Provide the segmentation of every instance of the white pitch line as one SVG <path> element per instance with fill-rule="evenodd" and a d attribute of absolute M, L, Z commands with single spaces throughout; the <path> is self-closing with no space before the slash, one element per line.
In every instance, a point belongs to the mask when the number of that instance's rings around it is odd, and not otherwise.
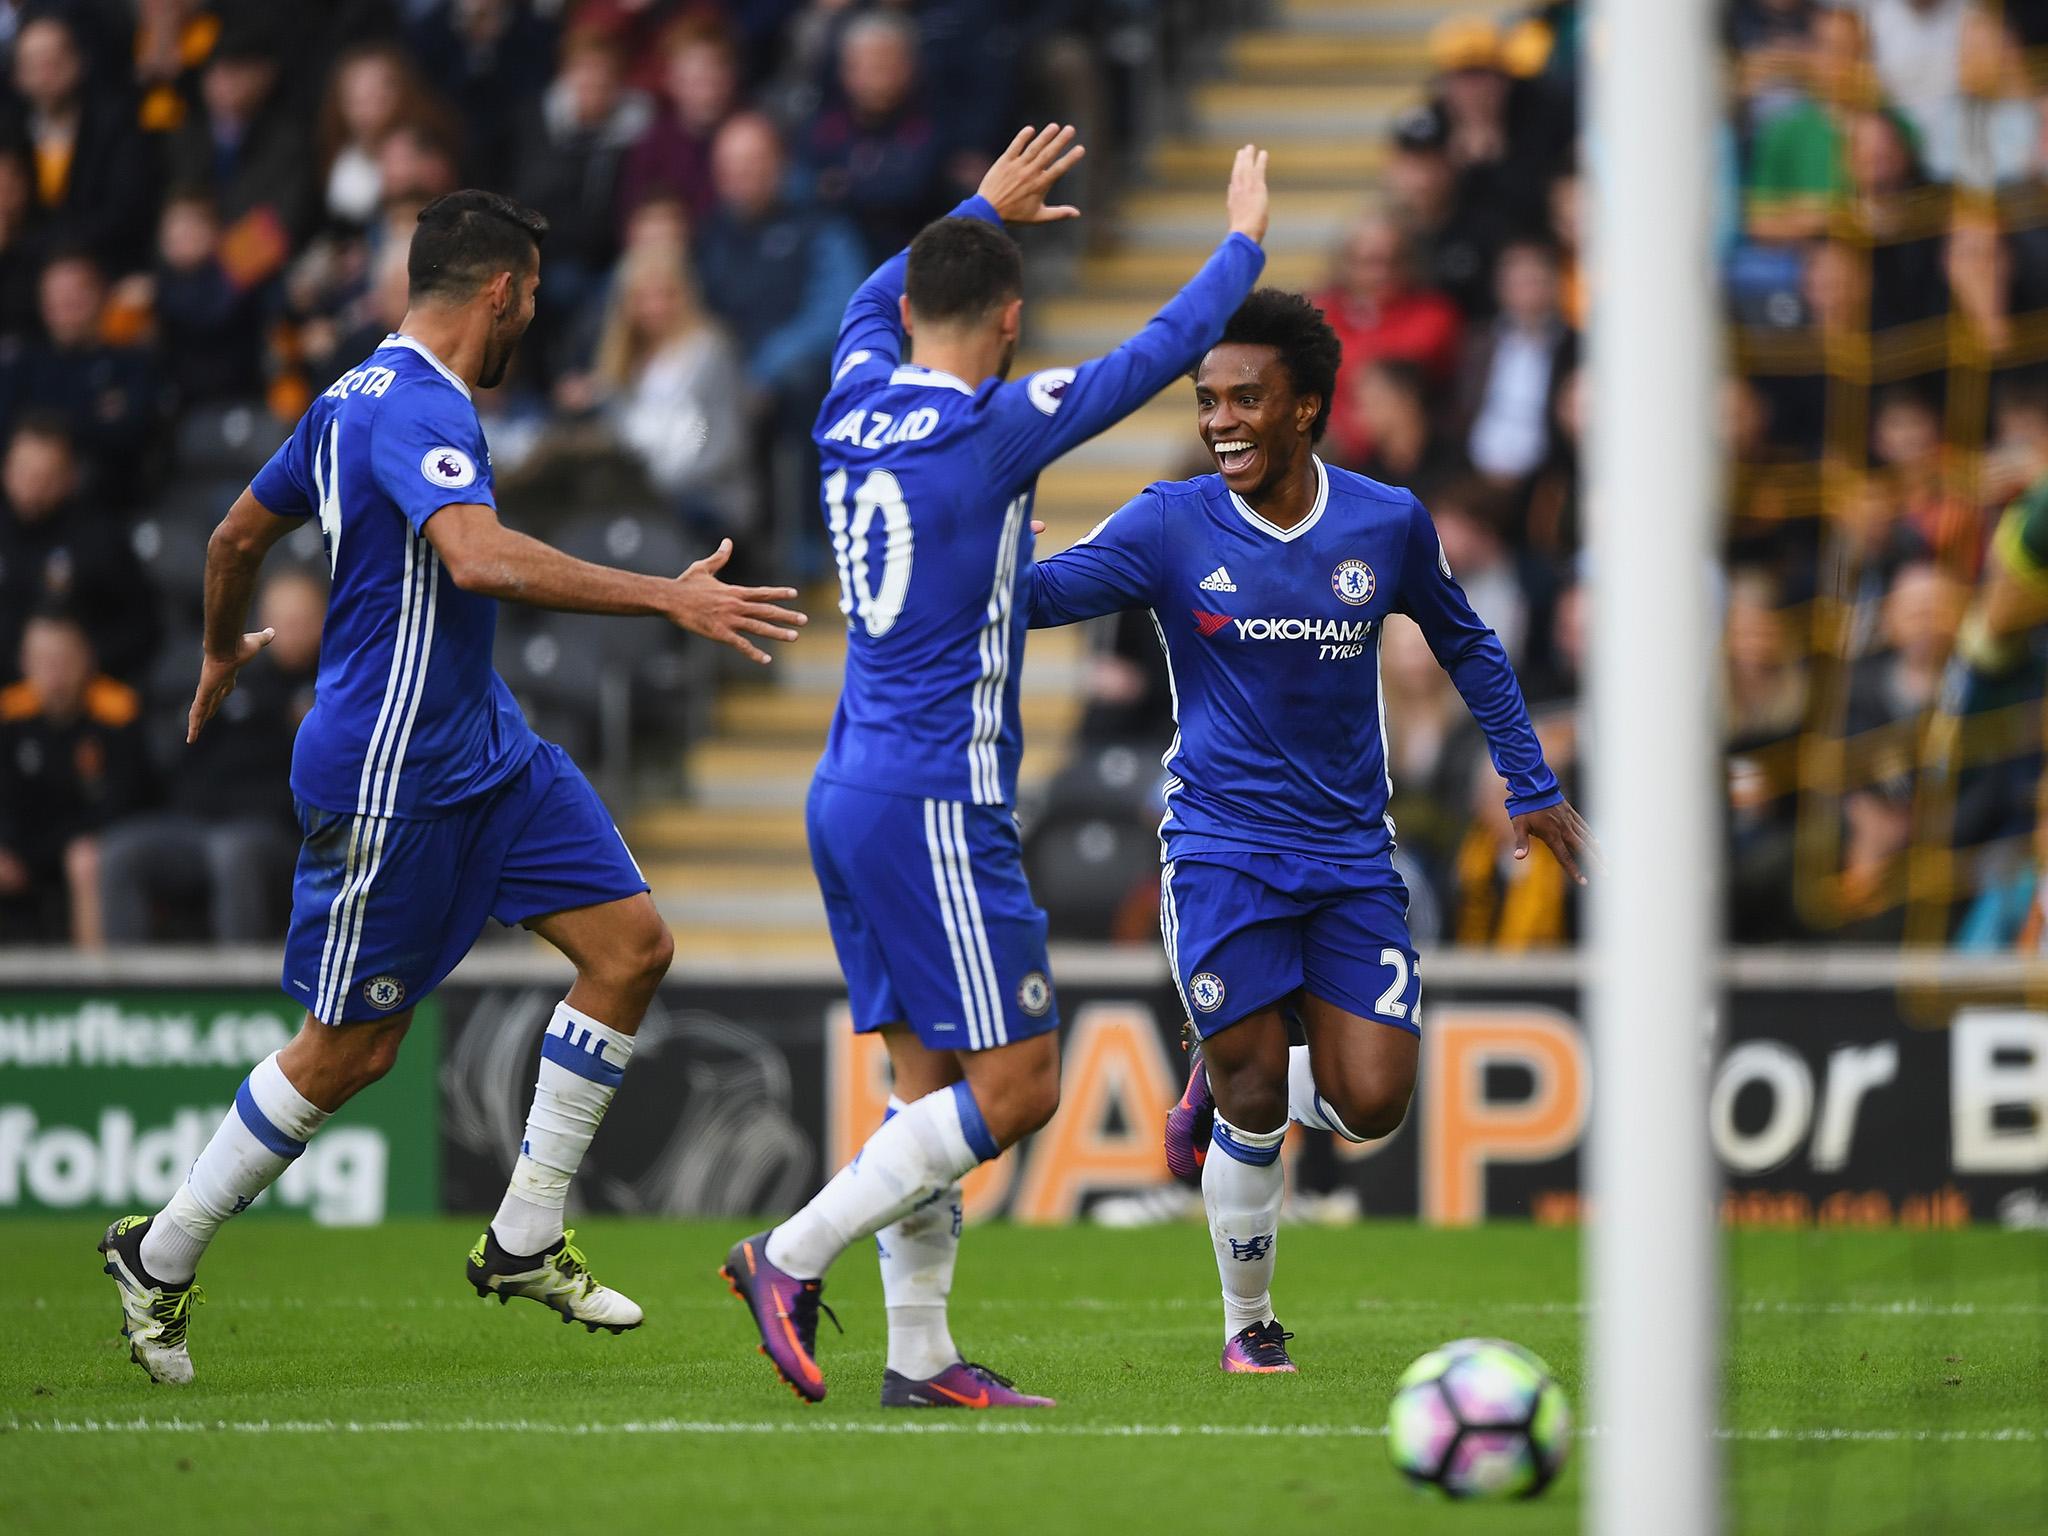
<path fill-rule="evenodd" d="M 613 1422 L 567 1422 L 532 1420 L 297 1420 L 137 1419 L 7 1420 L 0 1428 L 12 1432 L 62 1434 L 202 1434 L 281 1435 L 538 1434 L 552 1437 L 603 1436 L 929 1435 L 1127 1439 L 1238 1438 L 1267 1439 L 1377 1439 L 1385 1435 L 1378 1425 L 1169 1424 L 1058 1424 L 1039 1419 L 909 1419 L 898 1421 L 803 1419 L 780 1421 L 633 1420 Z M 1905 1443 L 2038 1445 L 2048 1441 L 2048 1429 L 2018 1426 L 1957 1430 L 1824 1427 L 1719 1429 L 1715 1439 L 1735 1443 Z M 1598 1426 L 1587 1426 L 1576 1432 L 1582 1438 L 1600 1438 Z"/>
<path fill-rule="evenodd" d="M 1836 1301 L 1776 1299 L 1753 1299 L 1731 1303 L 1725 1310 L 1736 1315 L 1835 1316 L 1898 1318 L 2048 1317 L 2048 1303 L 1944 1302 L 1925 1297 Z M 440 1310 L 475 1309 L 480 1298 L 465 1296 L 404 1297 L 342 1296 L 227 1296 L 214 1306 L 242 1310 Z M 1448 1300 L 1362 1297 L 1353 1304 L 1361 1311 L 1430 1314 L 1446 1313 L 1584 1317 L 1593 1310 L 1587 1302 L 1560 1300 Z M 1168 1297 L 1141 1300 L 1070 1296 L 1044 1299 L 998 1298 L 955 1298 L 955 1310 L 1040 1310 L 1052 1308 L 1090 1312 L 1109 1312 L 1141 1308 L 1147 1311 L 1209 1311 L 1214 1300 Z M 55 1308 L 102 1309 L 103 1297 L 78 1295 L 57 1298 L 29 1297 L 23 1304 L 34 1311 Z M 724 1310 L 728 1299 L 707 1297 L 679 1299 L 684 1307 Z"/>

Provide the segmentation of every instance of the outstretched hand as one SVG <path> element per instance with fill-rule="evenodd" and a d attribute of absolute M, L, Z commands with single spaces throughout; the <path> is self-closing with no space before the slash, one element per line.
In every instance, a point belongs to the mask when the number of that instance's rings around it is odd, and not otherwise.
<path fill-rule="evenodd" d="M 1226 205 L 1229 232 L 1244 234 L 1255 242 L 1262 242 L 1268 227 L 1270 211 L 1270 196 L 1267 184 L 1268 152 L 1248 143 L 1237 150 L 1226 192 Z"/>
<path fill-rule="evenodd" d="M 274 628 L 242 635 L 234 657 L 224 659 L 204 654 L 201 677 L 188 716 L 187 745 L 193 743 L 235 687 L 239 670 L 275 638 Z"/>
<path fill-rule="evenodd" d="M 1549 848 L 1567 874 L 1581 887 L 1588 883 L 1580 864 L 1597 871 L 1599 867 L 1599 849 L 1587 825 L 1579 814 L 1568 802 L 1561 801 L 1556 805 L 1514 816 L 1512 820 L 1515 859 L 1524 860 L 1529 856 L 1531 836 Z"/>
<path fill-rule="evenodd" d="M 1084 146 L 1074 143 L 1076 127 L 1052 124 L 1040 129 L 1023 127 L 982 178 L 978 193 L 993 206 L 1005 224 L 1032 224 L 1053 222 L 1078 217 L 1081 210 L 1071 205 L 1047 205 L 1045 200 L 1053 185 L 1086 154 Z"/>
<path fill-rule="evenodd" d="M 674 597 L 667 617 L 677 626 L 730 646 L 757 663 L 766 664 L 772 659 L 746 637 L 751 634 L 786 642 L 796 640 L 798 630 L 809 621 L 806 614 L 775 605 L 780 601 L 797 597 L 796 589 L 787 587 L 743 587 L 726 584 L 717 574 L 730 560 L 734 546 L 728 537 L 710 555 L 692 564 L 671 584 Z"/>

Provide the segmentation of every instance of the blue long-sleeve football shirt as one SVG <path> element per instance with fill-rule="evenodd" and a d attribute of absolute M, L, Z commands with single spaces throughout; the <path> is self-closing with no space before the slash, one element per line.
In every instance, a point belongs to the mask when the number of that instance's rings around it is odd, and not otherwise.
<path fill-rule="evenodd" d="M 1030 515 L 1036 476 L 1052 461 L 1137 408 L 1194 365 L 1250 291 L 1265 260 L 1257 243 L 1233 233 L 1186 286 L 1137 335 L 1102 358 L 977 387 L 941 372 L 902 363 L 899 310 L 908 252 L 880 266 L 849 302 L 834 356 L 832 384 L 813 431 L 821 456 L 822 498 L 850 634 L 845 680 L 818 777 L 863 788 L 982 804 L 1012 803 L 1021 751 L 1017 678 L 1027 629 L 1015 589 L 1034 559 Z M 953 213 L 996 222 L 993 207 L 976 196 Z"/>
<path fill-rule="evenodd" d="M 1167 858 L 1210 852 L 1294 852 L 1337 862 L 1385 862 L 1392 848 L 1384 708 L 1377 675 L 1381 624 L 1392 611 L 1414 618 L 1485 733 L 1495 766 L 1508 783 L 1510 814 L 1543 808 L 1563 799 L 1531 726 L 1517 680 L 1497 638 L 1475 615 L 1449 568 L 1431 520 L 1413 494 L 1315 461 L 1319 492 L 1308 516 L 1290 529 L 1271 524 L 1213 475 L 1148 487 L 1074 547 L 1028 569 L 1019 597 L 1031 627 L 1050 627 L 1129 608 L 1150 608 L 1168 661 L 1177 730 L 1166 757 L 1168 810 L 1160 832 Z"/>

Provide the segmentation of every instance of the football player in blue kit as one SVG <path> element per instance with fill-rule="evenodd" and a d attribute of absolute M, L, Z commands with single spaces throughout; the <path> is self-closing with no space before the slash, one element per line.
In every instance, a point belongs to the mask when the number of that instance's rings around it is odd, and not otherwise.
<path fill-rule="evenodd" d="M 730 587 L 717 578 L 731 543 L 671 580 L 581 562 L 499 524 L 489 454 L 471 390 L 500 383 L 532 315 L 546 220 L 500 195 L 464 190 L 423 208 L 409 248 L 409 309 L 397 331 L 319 397 L 211 536 L 206 564 L 204 653 L 187 739 L 203 730 L 272 632 L 243 633 L 251 593 L 266 551 L 310 516 L 321 526 L 332 579 L 314 706 L 297 733 L 291 778 L 303 831 L 281 987 L 307 1014 L 298 1036 L 253 1069 L 181 1187 L 155 1217 L 124 1216 L 100 1246 L 119 1289 L 131 1356 L 157 1382 L 192 1380 L 187 1340 L 197 1262 L 223 1223 L 262 1195 L 341 1105 L 390 1069 L 415 1008 L 469 950 L 489 917 L 530 927 L 573 961 L 577 979 L 545 1029 L 532 1108 L 503 1203 L 468 1258 L 467 1278 L 481 1296 L 527 1297 L 592 1330 L 638 1327 L 642 1309 L 594 1279 L 562 1224 L 567 1188 L 622 1077 L 640 1019 L 668 965 L 673 944 L 638 868 L 596 793 L 560 748 L 535 736 L 491 661 L 498 598 L 579 613 L 654 615 L 768 661 L 749 637 L 793 640 L 803 616 L 776 605 L 795 591 Z"/>
<path fill-rule="evenodd" d="M 798 1214 L 733 1246 L 723 1272 L 754 1317 L 763 1351 L 800 1398 L 825 1397 L 814 1345 L 823 1274 L 852 1243 L 878 1235 L 889 1323 L 885 1407 L 1050 1407 L 960 1356 L 945 1316 L 959 1234 L 959 1178 L 1050 1118 L 1059 1100 L 1058 1007 L 1046 967 L 1046 923 L 1026 884 L 1013 808 L 1019 756 L 1018 674 L 1026 628 L 1016 589 L 1032 560 L 1034 479 L 1050 462 L 1140 406 L 1195 364 L 1257 281 L 1267 214 L 1263 153 L 1240 150 L 1226 196 L 1229 232 L 1197 275 L 1138 335 L 1102 358 L 1005 383 L 1019 332 L 1022 259 L 1002 224 L 1066 218 L 1076 210 L 1044 205 L 1047 192 L 1080 153 L 1071 128 L 1022 131 L 972 197 L 876 272 L 849 302 L 815 436 L 849 636 L 845 686 L 808 802 L 810 845 L 858 1031 L 882 1033 L 895 1075 L 892 1113 L 852 1161 Z"/>
<path fill-rule="evenodd" d="M 1390 612 L 1414 619 L 1480 725 L 1507 791 L 1518 859 L 1539 839 L 1580 884 L 1589 835 L 1547 766 L 1500 642 L 1474 614 L 1415 495 L 1324 464 L 1313 450 L 1327 423 L 1341 346 L 1320 312 L 1300 296 L 1264 288 L 1247 299 L 1193 373 L 1197 426 L 1218 473 L 1148 487 L 1075 546 L 1027 570 L 1018 600 L 1035 628 L 1136 608 L 1150 609 L 1170 668 L 1177 730 L 1167 754 L 1160 919 L 1167 957 L 1200 1045 L 1187 1091 L 1167 1122 L 1168 1163 L 1185 1178 L 1198 1168 L 1226 1307 L 1222 1369 L 1242 1373 L 1294 1371 L 1270 1297 L 1283 1178 L 1279 1157 L 1288 1118 L 1360 1142 L 1392 1134 L 1404 1117 L 1416 1074 L 1420 1022 L 1418 961 L 1407 930 L 1405 889 L 1393 866 L 1384 709 L 1378 682 L 1380 628 Z M 1308 1043 L 1289 1048 L 1288 1012 L 1297 1010 Z"/>

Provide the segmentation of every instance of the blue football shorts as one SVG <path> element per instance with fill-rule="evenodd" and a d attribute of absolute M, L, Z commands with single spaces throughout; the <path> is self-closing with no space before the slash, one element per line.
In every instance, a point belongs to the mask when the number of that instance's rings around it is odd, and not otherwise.
<path fill-rule="evenodd" d="M 809 845 L 858 1033 L 907 1023 L 931 1049 L 984 1050 L 1054 1030 L 1060 1022 L 1047 962 L 1045 914 L 1033 902 L 1022 865 L 1021 839 L 1009 808 L 880 792 L 817 779 L 807 802 Z"/>
<path fill-rule="evenodd" d="M 1406 889 L 1388 865 L 1345 865 L 1293 854 L 1205 853 L 1170 861 L 1161 874 L 1161 922 L 1167 956 L 1189 1017 L 1204 1038 L 1301 990 L 1361 1017 L 1419 1034 L 1419 971 L 1406 920 Z"/>
<path fill-rule="evenodd" d="M 490 916 L 510 925 L 557 912 L 620 900 L 649 888 L 594 788 L 559 746 L 544 741 L 521 769 L 495 789 L 445 814 L 421 819 L 354 815 L 298 804 L 302 834 L 282 976 L 283 992 L 327 1024 L 387 1017 L 429 995 L 472 947 Z"/>

